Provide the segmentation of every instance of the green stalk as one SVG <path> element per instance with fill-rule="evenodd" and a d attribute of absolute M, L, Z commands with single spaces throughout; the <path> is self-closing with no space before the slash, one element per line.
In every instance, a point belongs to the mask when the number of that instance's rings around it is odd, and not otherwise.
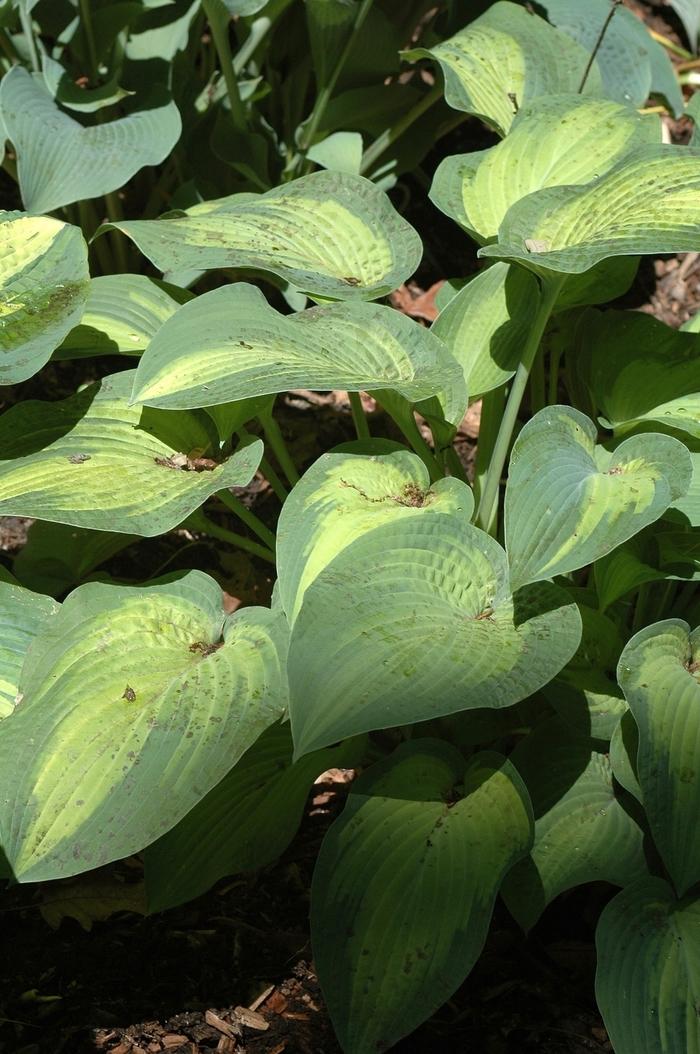
<path fill-rule="evenodd" d="M 189 517 L 185 523 L 204 532 L 209 535 L 245 550 L 271 563 L 275 563 L 274 552 L 244 536 L 228 530 L 215 523 L 200 510 Z"/>
<path fill-rule="evenodd" d="M 360 169 L 361 174 L 366 173 L 383 153 L 420 117 L 436 102 L 443 96 L 443 89 L 441 84 L 436 84 L 420 101 L 401 118 L 397 122 L 393 127 L 383 132 L 368 148 L 363 154 Z M 467 115 L 462 113 L 460 121 Z"/>
<path fill-rule="evenodd" d="M 233 124 L 238 131 L 245 131 L 247 126 L 246 113 L 241 97 L 238 83 L 234 69 L 229 39 L 228 25 L 229 19 L 223 19 L 217 0 L 202 0 L 202 5 L 210 27 L 214 44 L 219 60 L 223 77 L 226 84 Z"/>
<path fill-rule="evenodd" d="M 556 342 L 556 346 L 551 349 L 550 355 L 548 381 L 548 392 L 547 405 L 554 405 L 558 403 L 558 389 L 559 375 L 562 352 L 562 347 L 561 342 Z"/>
<path fill-rule="evenodd" d="M 313 142 L 320 123 L 332 95 L 335 85 L 349 55 L 357 34 L 362 26 L 373 4 L 373 0 L 362 0 L 354 24 L 333 71 L 327 83 L 319 92 L 307 125 L 300 143 L 300 152 L 305 153 Z"/>
<path fill-rule="evenodd" d="M 277 21 L 286 10 L 292 4 L 293 0 L 270 0 L 265 9 L 265 15 L 255 19 L 251 25 L 249 35 L 239 49 L 233 61 L 234 70 L 237 74 L 242 71 L 257 49 Z"/>
<path fill-rule="evenodd" d="M 220 490 L 216 495 L 222 503 L 244 523 L 274 552 L 276 540 L 274 533 L 268 529 L 256 515 L 244 505 L 242 501 L 228 490 Z"/>
<path fill-rule="evenodd" d="M 502 386 L 483 395 L 475 463 L 474 494 L 475 502 L 478 508 L 487 477 L 506 404 L 506 388 Z M 483 524 L 483 529 L 495 537 L 498 531 L 498 506 L 496 502 L 489 523 Z"/>
<path fill-rule="evenodd" d="M 90 8 L 90 0 L 79 0 L 80 18 L 86 42 L 90 66 L 91 80 L 94 85 L 97 81 L 99 64 L 96 49 L 92 21 L 92 14 Z"/>
<path fill-rule="evenodd" d="M 288 492 L 277 473 L 275 471 L 269 461 L 264 456 L 260 463 L 260 469 L 270 485 L 273 491 L 282 504 L 288 496 Z"/>
<path fill-rule="evenodd" d="M 526 389 L 531 369 L 547 324 L 560 291 L 565 281 L 564 276 L 544 281 L 541 299 L 537 314 L 533 322 L 524 348 L 522 357 L 512 381 L 506 406 L 493 449 L 493 454 L 487 471 L 478 511 L 478 523 L 485 529 L 485 525 L 492 523 L 497 508 L 500 484 L 523 396 Z"/>
<path fill-rule="evenodd" d="M 112 246 L 116 257 L 116 262 L 120 273 L 129 273 L 130 269 L 125 238 L 121 232 L 116 230 L 111 233 Z M 123 211 L 120 198 L 117 192 L 113 191 L 105 195 L 105 203 L 107 215 L 110 221 L 117 221 L 123 219 Z"/>
<path fill-rule="evenodd" d="M 94 249 L 103 274 L 115 274 L 116 268 L 107 240 L 102 235 L 94 241 L 89 242 L 99 225 L 97 214 L 92 200 L 84 199 L 78 202 L 80 225 L 86 240 Z"/>
<path fill-rule="evenodd" d="M 540 347 L 535 357 L 531 371 L 530 378 L 530 410 L 532 416 L 545 406 L 545 384 L 544 361 L 544 349 Z"/>
<path fill-rule="evenodd" d="M 649 615 L 653 591 L 653 583 L 645 582 L 640 585 L 637 596 L 635 606 L 632 625 L 632 632 L 635 633 L 649 622 Z"/>
<path fill-rule="evenodd" d="M 392 418 L 415 452 L 423 461 L 429 473 L 431 482 L 435 482 L 443 477 L 444 473 L 439 462 L 423 437 L 418 427 L 412 410 L 408 408 L 405 414 L 399 413 L 395 414 L 385 406 L 384 408 Z"/>
<path fill-rule="evenodd" d="M 23 33 L 27 41 L 30 57 L 31 64 L 35 72 L 40 72 L 40 63 L 31 17 L 27 12 L 24 6 L 19 4 L 19 15 Z"/>
<path fill-rule="evenodd" d="M 359 392 L 348 392 L 349 399 L 352 416 L 358 440 L 366 440 L 371 439 L 371 435 Z"/>
<path fill-rule="evenodd" d="M 293 486 L 298 482 L 300 477 L 285 441 L 280 428 L 272 413 L 260 414 L 259 419 L 262 425 L 266 441 L 272 450 L 289 483 Z"/>
<path fill-rule="evenodd" d="M 8 34 L 2 29 L 0 29 L 0 47 L 11 62 L 15 63 L 20 61 L 20 56 L 14 44 Z"/>

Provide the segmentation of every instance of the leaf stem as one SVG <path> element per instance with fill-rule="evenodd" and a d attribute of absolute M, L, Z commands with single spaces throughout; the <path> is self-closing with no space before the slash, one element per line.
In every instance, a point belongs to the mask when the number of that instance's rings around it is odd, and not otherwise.
<path fill-rule="evenodd" d="M 34 33 L 31 15 L 27 11 L 23 4 L 19 3 L 19 11 L 20 21 L 23 33 L 27 41 L 31 64 L 35 72 L 40 72 L 40 64 L 37 46 Z"/>
<path fill-rule="evenodd" d="M 112 245 L 120 273 L 130 273 L 130 268 L 127 249 L 126 237 L 119 230 L 113 230 L 111 234 Z M 107 215 L 110 221 L 118 221 L 124 219 L 124 215 L 119 194 L 115 191 L 105 194 L 105 203 Z"/>
<path fill-rule="evenodd" d="M 474 493 L 475 501 L 478 508 L 487 477 L 506 404 L 506 392 L 505 385 L 483 394 L 475 463 Z M 489 522 L 483 524 L 483 529 L 495 537 L 498 532 L 498 503 L 493 508 Z"/>
<path fill-rule="evenodd" d="M 349 399 L 352 416 L 358 440 L 366 440 L 371 438 L 371 435 L 359 392 L 348 392 Z"/>
<path fill-rule="evenodd" d="M 0 47 L 11 62 L 16 63 L 21 60 L 16 48 L 9 35 L 5 31 L 4 29 L 0 29 Z"/>
<path fill-rule="evenodd" d="M 271 412 L 259 415 L 266 441 L 272 450 L 289 483 L 293 486 L 299 481 L 299 473 L 289 451 L 280 428 L 273 414 Z"/>
<path fill-rule="evenodd" d="M 365 174 L 385 151 L 419 118 L 436 102 L 443 96 L 443 88 L 441 84 L 436 84 L 423 96 L 421 100 L 391 127 L 379 135 L 363 154 L 360 169 L 360 174 Z M 467 115 L 460 114 L 460 121 Z"/>
<path fill-rule="evenodd" d="M 223 489 L 215 494 L 222 503 L 244 523 L 274 552 L 276 541 L 274 533 L 268 529 L 256 515 L 244 505 L 242 501 L 227 489 Z"/>
<path fill-rule="evenodd" d="M 532 325 L 523 352 L 522 357 L 512 381 L 505 409 L 494 445 L 479 505 L 478 518 L 479 525 L 484 529 L 492 523 L 498 502 L 500 484 L 517 418 L 532 366 L 547 324 L 565 278 L 560 276 L 543 281 L 542 296 L 538 310 Z"/>
<path fill-rule="evenodd" d="M 321 89 L 318 94 L 306 127 L 303 132 L 299 146 L 303 155 L 313 143 L 314 138 L 331 97 L 336 84 L 353 46 L 356 36 L 363 24 L 373 4 L 373 0 L 361 0 L 354 24 L 333 71 L 328 81 Z"/>
<path fill-rule="evenodd" d="M 547 405 L 554 405 L 558 403 L 559 399 L 559 377 L 561 358 L 563 349 L 561 343 L 557 341 L 550 351 L 548 382 L 548 390 Z"/>
<path fill-rule="evenodd" d="M 201 530 L 207 534 L 247 551 L 271 563 L 275 564 L 275 556 L 273 551 L 242 535 L 238 534 L 218 525 L 203 513 L 201 509 L 187 518 L 186 523 L 196 529 Z"/>
<path fill-rule="evenodd" d="M 91 80 L 94 85 L 97 82 L 99 65 L 98 61 L 92 22 L 92 14 L 90 8 L 90 0 L 79 0 L 80 18 L 84 35 L 86 41 L 90 68 Z"/>
<path fill-rule="evenodd" d="M 212 33 L 212 37 L 226 85 L 233 124 L 238 131 L 245 131 L 247 124 L 245 108 L 241 98 L 240 91 L 234 67 L 229 38 L 229 15 L 225 8 L 220 7 L 220 0 L 202 0 L 202 5 Z"/>
<path fill-rule="evenodd" d="M 598 37 L 591 52 L 578 89 L 578 95 L 583 92 L 589 74 L 613 17 L 618 7 L 622 6 L 623 0 L 612 0 L 610 9 L 602 26 Z"/>

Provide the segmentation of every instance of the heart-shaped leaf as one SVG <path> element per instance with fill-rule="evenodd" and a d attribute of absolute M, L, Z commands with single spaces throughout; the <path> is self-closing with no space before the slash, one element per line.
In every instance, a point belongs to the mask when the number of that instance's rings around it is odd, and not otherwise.
<path fill-rule="evenodd" d="M 522 269 L 499 263 L 478 274 L 454 296 L 440 313 L 431 330 L 441 339 L 461 366 L 469 395 L 473 399 L 505 383 L 513 374 L 520 360 L 524 342 L 537 310 L 539 291 L 534 277 Z"/>
<path fill-rule="evenodd" d="M 22 703 L 4 724 L 0 738 L 0 791 L 5 804 L 0 815 L 0 840 L 18 881 L 34 881 L 66 877 L 136 852 L 175 825 L 230 769 L 261 733 L 284 713 L 287 698 L 284 668 L 286 629 L 282 613 L 251 607 L 225 618 L 220 587 L 207 575 L 194 571 L 175 581 L 142 589 L 89 583 L 69 595 L 58 614 L 43 625 L 28 655 L 20 682 Z"/>
<path fill-rule="evenodd" d="M 696 228 L 700 222 L 700 150 L 683 146 L 658 145 L 637 148 L 600 178 L 582 186 L 550 187 L 518 201 L 506 213 L 498 233 L 498 241 L 479 250 L 479 256 L 517 261 L 547 277 L 556 274 L 580 274 L 608 257 L 694 251 L 697 244 Z"/>
<path fill-rule="evenodd" d="M 219 464 L 201 454 L 213 451 L 216 441 L 204 425 L 205 417 L 186 412 L 176 413 L 129 406 L 128 397 L 133 383 L 134 371 L 126 371 L 104 379 L 62 402 L 24 401 L 0 417 L 0 446 L 6 459 L 0 463 L 0 514 L 34 517 L 99 530 L 155 536 L 176 526 L 220 488 L 247 485 L 257 469 L 264 448 L 260 439 L 250 442 Z"/>
<path fill-rule="evenodd" d="M 162 911 L 192 899 L 206 891 L 224 876 L 257 870 L 276 861 L 297 832 L 314 778 L 330 768 L 345 767 L 360 760 L 360 741 L 352 740 L 336 748 L 315 752 L 292 764 L 292 740 L 289 726 L 287 722 L 268 728 L 223 779 L 190 810 L 179 823 L 145 850 L 144 858 L 148 907 L 151 912 Z"/>
<path fill-rule="evenodd" d="M 609 170 L 622 158 L 640 145 L 659 143 L 662 136 L 657 116 L 642 116 L 628 107 L 609 101 L 588 99 L 579 95 L 563 95 L 540 99 L 520 110 L 507 137 L 491 149 L 470 154 L 454 155 L 443 160 L 436 172 L 430 194 L 435 204 L 481 243 L 495 239 L 510 207 L 528 195 L 543 188 L 573 184 L 587 184 Z"/>
<path fill-rule="evenodd" d="M 675 330 L 646 314 L 634 312 L 599 312 L 589 311 L 581 328 L 581 340 L 575 366 L 607 423 L 617 434 L 640 422 L 652 421 L 700 438 L 700 335 Z"/>
<path fill-rule="evenodd" d="M 598 559 L 654 521 L 688 488 L 693 470 L 686 446 L 669 436 L 652 433 L 628 438 L 611 453 L 595 445 L 597 431 L 590 419 L 573 408 L 553 405 L 537 413 L 522 430 L 512 450 L 505 504 L 505 533 L 513 588 L 574 570 Z"/>
<path fill-rule="evenodd" d="M 364 534 L 381 525 L 392 523 L 399 525 L 410 519 L 448 512 L 470 520 L 474 506 L 473 495 L 468 486 L 455 478 L 447 477 L 431 486 L 427 469 L 422 460 L 413 453 L 386 443 L 375 442 L 371 454 L 353 453 L 351 447 L 322 455 L 303 476 L 284 504 L 277 529 L 277 551 L 280 598 L 291 625 L 297 616 L 305 591 L 323 569 L 329 565 L 341 551 Z"/>
<path fill-rule="evenodd" d="M 698 1054 L 700 1050 L 700 1021 L 696 1009 L 700 1002 L 700 898 L 676 899 L 669 885 L 659 877 L 643 877 L 617 895 L 603 910 L 596 932 L 597 962 L 596 999 L 616 1054 L 640 1054 L 647 1051 L 662 1054 Z"/>
<path fill-rule="evenodd" d="M 425 720 L 472 708 L 509 706 L 531 694 L 554 677 L 576 651 L 582 629 L 577 608 L 562 590 L 545 583 L 511 594 L 505 553 L 494 539 L 468 523 L 462 514 L 436 513 L 386 524 L 362 535 L 331 561 L 309 586 L 293 627 L 289 653 L 290 713 L 297 756 L 355 733 Z"/>
<path fill-rule="evenodd" d="M 433 58 L 440 64 L 445 80 L 445 99 L 450 106 L 482 118 L 502 135 L 507 135 L 519 107 L 527 106 L 537 97 L 578 91 L 590 54 L 569 37 L 519 5 L 503 0 L 492 5 L 485 13 L 451 38 L 430 49 L 419 48 L 403 53 L 407 59 Z M 585 94 L 598 96 L 602 94 L 602 84 L 598 67 L 594 66 L 585 84 Z"/>
<path fill-rule="evenodd" d="M 700 753 L 700 629 L 691 634 L 686 622 L 674 619 L 643 628 L 630 640 L 619 659 L 618 678 L 639 729 L 637 772 L 645 809 L 655 842 L 678 892 L 681 896 L 700 879 L 700 829 L 696 821 L 700 806 L 700 773 L 697 766 Z"/>
<path fill-rule="evenodd" d="M 495 753 L 479 753 L 466 764 L 456 749 L 440 741 L 419 740 L 402 745 L 392 756 L 373 766 L 353 785 L 344 811 L 326 834 L 314 872 L 311 915 L 313 950 L 323 994 L 342 1048 L 355 1054 L 375 1054 L 387 1050 L 436 1011 L 466 978 L 483 948 L 499 886 L 511 866 L 528 851 L 532 835 L 532 816 L 527 794 L 512 764 Z"/>
<path fill-rule="evenodd" d="M 141 361 L 135 376 L 133 400 L 147 405 L 174 408 L 199 407 L 265 395 L 295 388 L 359 390 L 393 388 L 415 402 L 461 382 L 461 371 L 438 338 L 401 313 L 384 306 L 361 303 L 327 305 L 284 316 L 271 307 L 257 288 L 240 282 L 201 295 L 181 308 L 155 335 Z"/>
<path fill-rule="evenodd" d="M 535 834 L 530 856 L 516 864 L 506 879 L 502 891 L 507 907 L 525 930 L 531 929 L 549 903 L 562 892 L 588 882 L 604 881 L 624 887 L 645 870 L 642 830 L 615 797 L 609 758 L 595 741 L 575 733 L 560 718 L 554 717 L 537 726 L 516 748 L 510 759 L 524 781 L 532 801 L 535 820 Z"/>
<path fill-rule="evenodd" d="M 25 207 L 31 213 L 46 213 L 73 202 L 106 194 L 120 188 L 143 166 L 158 164 L 167 157 L 180 136 L 181 124 L 179 112 L 173 102 L 135 113 L 112 122 L 85 127 L 59 109 L 39 76 L 34 76 L 16 65 L 2 80 L 0 91 L 0 110 L 7 134 L 16 149 L 20 189 Z"/>
<path fill-rule="evenodd" d="M 143 352 L 164 322 L 179 309 L 179 305 L 191 297 L 188 291 L 169 287 L 169 292 L 152 279 L 140 275 L 120 274 L 97 277 L 90 282 L 87 302 L 79 325 L 70 332 L 56 353 L 56 359 L 108 354 L 138 355 Z"/>
<path fill-rule="evenodd" d="M 55 596 L 65 593 L 77 585 L 99 566 L 137 540 L 137 536 L 84 529 L 57 523 L 36 520 L 29 529 L 26 541 L 15 558 L 13 564 L 13 572 L 23 586 Z"/>
<path fill-rule="evenodd" d="M 26 653 L 33 640 L 40 634 L 45 623 L 58 612 L 59 606 L 52 598 L 33 592 L 14 584 L 0 582 L 0 719 L 9 717 L 21 699 L 19 695 L 19 679 Z"/>
<path fill-rule="evenodd" d="M 79 323 L 87 300 L 90 285 L 86 244 L 79 229 L 54 219 L 31 217 L 15 212 L 0 213 L 0 367 L 0 384 L 15 384 L 33 375 L 44 365 L 69 331 Z"/>
<path fill-rule="evenodd" d="M 624 6 L 617 7 L 613 18 L 609 22 L 610 8 L 609 0 L 588 0 L 584 8 L 578 0 L 543 0 L 543 6 L 550 22 L 577 41 L 590 53 L 595 52 L 606 96 L 633 107 L 642 107 L 652 93 L 662 94 L 668 89 L 675 116 L 680 116 L 683 109 L 683 98 L 670 60 L 660 43 L 653 39 L 643 22 Z"/>
<path fill-rule="evenodd" d="M 121 221 L 103 226 L 102 231 L 114 226 L 130 237 L 158 269 L 165 271 L 231 268 L 268 272 L 317 298 L 336 300 L 374 300 L 389 293 L 415 272 L 423 250 L 415 230 L 394 210 L 385 194 L 367 179 L 346 173 L 323 171 L 283 184 L 261 195 L 240 194 L 195 206 L 181 216 L 156 220 Z"/>

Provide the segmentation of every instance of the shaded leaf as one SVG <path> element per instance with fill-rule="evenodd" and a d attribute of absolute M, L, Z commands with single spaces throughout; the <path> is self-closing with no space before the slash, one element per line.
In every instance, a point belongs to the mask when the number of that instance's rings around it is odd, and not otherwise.
<path fill-rule="evenodd" d="M 3 581 L 0 585 L 0 719 L 5 718 L 13 713 L 17 704 L 21 701 L 19 690 L 19 680 L 26 653 L 34 639 L 40 634 L 45 623 L 57 613 L 59 605 L 49 597 Z"/>

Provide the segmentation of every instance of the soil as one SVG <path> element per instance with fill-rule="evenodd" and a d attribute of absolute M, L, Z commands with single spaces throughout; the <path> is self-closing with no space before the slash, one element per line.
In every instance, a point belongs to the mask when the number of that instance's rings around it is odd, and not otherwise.
<path fill-rule="evenodd" d="M 343 806 L 348 782 L 328 782 L 313 789 L 300 831 L 280 861 L 262 872 L 226 879 L 194 902 L 153 917 L 122 911 L 105 918 L 72 917 L 82 887 L 59 883 L 9 889 L 0 912 L 6 955 L 0 962 L 0 1054 L 156 1054 L 162 1050 L 190 1054 L 340 1054 L 314 973 L 308 926 L 308 893 L 314 862 L 325 831 Z M 586 1054 L 612 1051 L 592 995 L 595 960 L 592 938 L 598 914 L 614 890 L 601 884 L 559 896 L 526 939 L 501 903 L 497 904 L 486 948 L 466 983 L 430 1021 L 394 1048 L 400 1054 L 451 1054 L 471 1049 L 487 1054 Z M 428 325 L 435 316 L 434 297 L 443 278 L 478 270 L 477 254 L 466 238 L 426 200 L 424 183 L 445 154 L 483 148 L 494 140 L 476 121 L 466 120 L 423 161 L 421 178 L 405 177 L 398 195 L 406 215 L 427 239 L 426 254 L 418 274 L 392 299 L 395 306 Z M 194 532 L 179 530 L 160 538 L 138 540 L 100 569 L 120 581 L 142 580 L 180 568 L 201 568 L 220 580 L 231 610 L 240 604 L 268 603 L 273 581 L 269 565 Z M 346 392 L 288 392 L 278 403 L 280 425 L 298 466 L 308 466 L 322 451 L 354 436 Z M 700 309 L 700 254 L 643 261 L 633 287 L 616 305 L 648 312 L 676 327 Z M 3 393 L 1 410 L 25 398 L 63 398 L 75 390 L 76 368 L 83 383 L 91 369 L 101 376 L 130 365 L 120 359 L 90 363 L 51 362 L 39 376 Z M 100 871 L 99 880 L 134 907 L 142 895 L 142 862 L 134 857 Z M 670 7 L 627 0 L 657 33 L 684 44 L 681 26 Z M 5 516 L 0 519 L 0 559 L 7 567 L 25 542 L 31 520 Z M 279 506 L 266 480 L 260 475 L 239 495 L 272 528 Z M 471 472 L 479 425 L 478 404 L 465 418 L 456 445 L 463 462 Z M 399 437 L 377 403 L 366 397 L 373 434 Z M 669 122 L 669 137 L 680 142 L 689 134 L 686 122 Z M 0 172 L 0 194 L 13 190 Z"/>

